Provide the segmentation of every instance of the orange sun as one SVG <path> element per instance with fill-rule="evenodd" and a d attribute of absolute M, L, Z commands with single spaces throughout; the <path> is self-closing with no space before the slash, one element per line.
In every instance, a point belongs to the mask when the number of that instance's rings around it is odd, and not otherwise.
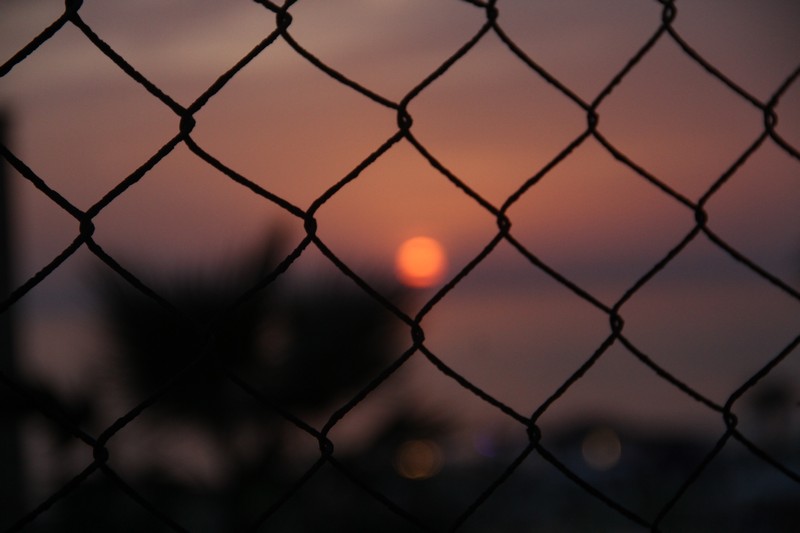
<path fill-rule="evenodd" d="M 446 261 L 444 250 L 440 243 L 434 239 L 427 237 L 420 236 L 409 239 L 402 243 L 397 252 L 395 265 L 398 278 L 404 284 L 410 287 L 420 288 L 429 287 L 441 279 L 445 271 Z"/>

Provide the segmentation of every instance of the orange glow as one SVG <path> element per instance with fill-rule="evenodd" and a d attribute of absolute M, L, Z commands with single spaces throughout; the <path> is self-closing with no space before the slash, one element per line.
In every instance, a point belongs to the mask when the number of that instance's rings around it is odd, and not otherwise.
<path fill-rule="evenodd" d="M 440 471 L 442 464 L 441 450 L 437 444 L 429 440 L 410 440 L 402 444 L 397 451 L 394 460 L 394 466 L 399 475 L 405 478 L 415 480 L 427 479 L 435 475 Z"/>
<path fill-rule="evenodd" d="M 444 250 L 440 243 L 432 238 L 419 236 L 406 240 L 399 248 L 396 255 L 396 270 L 399 280 L 407 286 L 419 288 L 428 287 L 439 281 L 445 272 L 446 260 Z"/>

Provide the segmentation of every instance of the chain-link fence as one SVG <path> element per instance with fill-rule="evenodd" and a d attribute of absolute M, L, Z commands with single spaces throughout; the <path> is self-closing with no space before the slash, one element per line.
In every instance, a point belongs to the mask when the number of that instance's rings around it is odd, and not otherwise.
<path fill-rule="evenodd" d="M 172 112 L 177 125 L 169 139 L 87 209 L 79 208 L 16 153 L 9 139 L 1 151 L 11 171 L 78 223 L 72 242 L 21 283 L 4 288 L 2 311 L 11 338 L 11 314 L 78 251 L 87 249 L 132 290 L 116 299 L 117 324 L 123 337 L 134 352 L 155 358 L 144 386 L 112 423 L 93 429 L 57 399 L 39 392 L 17 373 L 7 345 L 0 375 L 5 400 L 2 523 L 8 532 L 70 528 L 93 530 L 97 515 L 111 513 L 122 531 L 137 527 L 175 531 L 248 530 L 532 530 L 693 530 L 722 529 L 791 531 L 800 526 L 798 444 L 789 433 L 766 445 L 738 426 L 743 398 L 772 376 L 797 381 L 790 362 L 798 356 L 799 333 L 764 344 L 781 344 L 719 402 L 639 343 L 626 326 L 632 304 L 699 242 L 710 243 L 728 265 L 737 264 L 771 293 L 778 292 L 790 314 L 800 312 L 800 294 L 794 281 L 753 259 L 716 228 L 708 207 L 767 147 L 790 159 L 795 193 L 800 150 L 777 129 L 785 97 L 796 93 L 800 66 L 784 74 L 765 99 L 756 97 L 702 56 L 676 28 L 682 4 L 667 0 L 651 2 L 658 17 L 640 22 L 650 33 L 592 99 L 583 98 L 538 62 L 536 50 L 526 49 L 508 32 L 503 1 L 451 1 L 453 11 L 466 10 L 484 17 L 476 31 L 399 99 L 390 98 L 336 69 L 292 35 L 298 1 L 258 1 L 268 28 L 262 39 L 186 106 L 148 78 L 81 16 L 87 2 L 67 1 L 62 15 L 0 66 L 0 77 L 8 78 L 65 28 L 74 28 L 150 98 Z M 226 177 L 229 187 L 243 187 L 260 202 L 301 221 L 305 233 L 290 251 L 261 256 L 247 283 L 223 288 L 209 320 L 194 315 L 196 302 L 138 274 L 136 265 L 101 246 L 95 236 L 106 213 L 180 146 Z M 336 181 L 317 190 L 307 208 L 296 205 L 265 180 L 235 171 L 193 137 L 201 111 L 276 46 L 288 46 L 296 58 L 333 80 L 353 97 L 371 102 L 397 121 L 393 132 Z M 547 392 L 544 400 L 521 411 L 454 365 L 425 339 L 432 334 L 425 322 L 502 249 L 525 261 L 526 269 L 546 276 L 609 323 L 600 342 L 577 358 L 567 377 Z M 403 292 L 376 283 L 324 239 L 320 214 L 376 164 L 401 146 L 419 153 L 441 181 L 457 188 L 460 198 L 497 226 L 476 254 L 453 266 L 451 276 L 411 313 Z M 505 53 L 586 120 L 583 129 L 496 203 L 447 165 L 442 157 L 416 134 L 413 105 L 492 37 L 501 43 Z M 609 298 L 550 263 L 516 231 L 515 218 L 524 218 L 520 205 L 544 191 L 543 186 L 580 149 L 591 144 L 677 208 L 688 227 L 623 290 Z M 657 46 L 666 42 L 676 45 L 707 81 L 763 117 L 763 125 L 700 194 L 690 195 L 631 156 L 603 132 L 604 105 L 634 77 Z M 601 475 L 570 458 L 573 440 L 551 441 L 541 420 L 576 392 L 597 367 L 621 353 L 689 402 L 693 408 L 723 422 L 712 442 L 677 443 L 654 439 L 659 467 L 648 471 L 642 462 L 623 473 Z M 341 452 L 334 434 L 413 364 L 478 398 L 489 411 L 516 428 L 519 447 L 487 453 L 483 464 L 457 463 L 434 476 L 427 471 L 444 461 L 434 444 L 437 423 L 405 420 L 373 439 L 370 452 Z M 183 417 L 208 416 L 220 436 L 242 426 L 273 435 L 255 446 L 272 447 L 272 462 L 248 463 L 247 473 L 211 492 L 183 481 L 178 498 L 170 493 L 176 486 L 131 474 L 114 447 L 156 411 L 177 424 Z M 299 260 L 316 249 L 358 291 L 359 303 L 348 303 L 353 294 L 334 292 L 332 299 L 313 294 L 308 302 L 282 301 L 270 317 L 299 339 L 286 354 L 318 354 L 277 377 L 257 372 L 230 354 L 249 335 L 248 320 L 263 320 L 266 294 L 294 271 Z M 32 413 L 60 432 L 62 443 L 92 454 L 76 474 L 35 502 L 23 497 L 26 474 L 18 447 L 23 440 L 22 419 Z M 600 430 L 582 442 L 584 454 L 613 462 L 618 459 L 619 435 Z M 763 396 L 763 418 L 796 401 L 774 392 Z M 371 335 L 390 323 L 403 330 L 406 339 L 395 352 L 386 335 Z M 299 458 L 286 450 L 313 441 L 318 449 Z M 359 352 L 384 354 L 371 364 L 355 361 Z M 330 410 L 310 415 L 317 394 Z M 192 332 L 192 342 L 169 333 L 182 327 Z M 244 452 L 232 445 L 224 454 L 268 454 L 268 450 Z M 262 128 L 281 132 L 282 123 L 265 123 Z M 796 220 L 784 220 L 786 232 L 796 231 Z M 158 448 L 162 429 L 146 446 Z M 382 451 L 381 438 L 391 443 L 391 453 Z M 302 147 L 303 157 L 313 157 L 312 147 Z M 393 466 L 393 474 L 380 473 L 387 463 Z M 74 508 L 82 518 L 67 522 Z M 276 434 L 292 435 L 277 444 Z M 210 386 L 227 391 L 214 396 Z M 649 129 L 644 116 L 640 131 Z"/>

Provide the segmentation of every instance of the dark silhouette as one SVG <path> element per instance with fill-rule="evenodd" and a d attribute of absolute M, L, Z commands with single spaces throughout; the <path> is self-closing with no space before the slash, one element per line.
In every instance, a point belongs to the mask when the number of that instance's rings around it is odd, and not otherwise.
<path fill-rule="evenodd" d="M 2 470 L 3 479 L 0 483 L 0 507 L 17 508 L 21 506 L 22 475 L 19 430 L 21 408 L 19 400 L 6 386 L 0 383 L 0 466 Z M 5 158 L 0 157 L 0 303 L 10 295 L 12 287 L 12 225 L 9 174 Z M 0 310 L 0 370 L 8 380 L 15 380 L 17 372 L 15 328 L 13 309 Z M 9 120 L 5 112 L 0 108 L 0 145 L 5 146 L 8 141 L 7 136 Z M 0 527 L 4 526 L 4 520 L 0 519 Z"/>
<path fill-rule="evenodd" d="M 294 493 L 302 477 L 320 458 L 316 434 L 329 417 L 405 350 L 396 337 L 404 323 L 347 280 L 316 280 L 307 287 L 286 287 L 280 280 L 259 290 L 250 290 L 279 263 L 281 240 L 273 237 L 253 259 L 221 276 L 183 275 L 173 281 L 163 280 L 148 284 L 168 305 L 144 294 L 123 281 L 102 276 L 103 309 L 116 347 L 110 363 L 108 394 L 86 391 L 99 430 L 141 402 L 153 402 L 137 419 L 110 438 L 108 467 L 134 491 L 179 526 L 195 532 L 240 530 L 267 518 L 266 530 L 306 531 L 335 530 L 406 530 L 408 524 L 346 477 L 351 472 L 378 490 L 391 491 L 402 500 L 415 481 L 403 480 L 391 465 L 396 448 L 407 439 L 435 439 L 443 433 L 444 427 L 415 413 L 409 402 L 399 398 L 389 412 L 363 429 L 360 443 L 333 455 L 339 468 L 326 464 Z M 166 531 L 172 529 L 135 502 L 111 477 L 98 471 L 32 525 L 34 531 Z M 387 283 L 381 292 L 398 302 L 409 296 L 403 289 Z M 130 441 L 139 449 L 135 467 L 127 464 L 123 450 Z M 164 460 L 163 450 L 180 441 L 181 460 Z M 293 513 L 289 521 L 281 509 L 299 506 L 317 509 L 315 513 Z M 194 466 L 203 471 L 204 462 L 213 464 L 212 474 L 192 473 Z M 429 502 L 409 502 L 410 507 L 430 507 Z M 271 507 L 280 507 L 272 516 Z"/>

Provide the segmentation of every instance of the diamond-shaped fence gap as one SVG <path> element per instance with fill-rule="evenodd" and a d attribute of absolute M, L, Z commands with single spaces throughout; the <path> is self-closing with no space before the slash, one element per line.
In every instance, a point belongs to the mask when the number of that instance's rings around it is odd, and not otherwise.
<path fill-rule="evenodd" d="M 736 0 L 722 5 L 711 2 L 676 2 L 678 14 L 672 25 L 679 35 L 707 61 L 731 80 L 762 101 L 766 101 L 773 92 L 796 67 L 800 56 L 800 45 L 792 35 L 796 20 L 800 20 L 800 6 L 792 2 L 771 6 L 767 9 L 757 0 Z"/>
<path fill-rule="evenodd" d="M 486 12 L 465 2 L 431 3 L 424 0 L 414 0 L 398 4 L 387 2 L 366 3 L 353 0 L 332 3 L 317 0 L 299 2 L 290 9 L 293 21 L 288 31 L 298 43 L 328 66 L 337 70 L 352 81 L 395 101 L 400 100 L 405 94 L 437 68 L 477 32 L 486 21 Z"/>
<path fill-rule="evenodd" d="M 574 473 L 612 499 L 642 517 L 652 520 L 713 447 L 716 440 L 725 430 L 719 414 L 694 400 L 662 379 L 621 347 L 613 346 L 541 416 L 538 424 L 542 431 L 542 445 Z"/>
<path fill-rule="evenodd" d="M 486 411 L 487 404 L 439 374 L 434 380 L 423 380 L 459 396 L 458 402 L 442 403 L 431 398 L 444 392 L 438 389 L 433 395 L 426 389 L 423 399 L 414 394 L 416 378 L 422 371 L 435 372 L 416 356 L 391 378 L 351 411 L 334 427 L 329 436 L 335 443 L 335 458 L 355 476 L 438 530 L 443 530 L 452 521 L 500 475 L 506 466 L 501 461 L 479 456 L 473 448 L 473 436 L 460 419 L 464 410 Z M 525 439 L 524 427 L 517 422 L 518 442 Z M 504 415 L 494 412 L 495 421 L 502 424 Z M 490 453 L 487 434 L 484 441 L 484 453 Z M 504 442 L 494 444 L 498 447 L 508 444 Z M 506 457 L 508 463 L 514 458 Z"/>
<path fill-rule="evenodd" d="M 665 517 L 661 526 L 664 531 L 709 530 L 732 531 L 764 531 L 791 532 L 800 522 L 800 511 L 794 503 L 800 498 L 800 489 L 797 483 L 745 449 L 732 439 L 706 468 Z M 740 510 L 736 513 L 715 513 L 713 509 L 728 505 Z"/>
<path fill-rule="evenodd" d="M 436 369 L 418 352 L 335 425 L 330 435 L 334 442 L 337 456 L 346 458 L 362 471 L 369 472 L 377 454 L 381 454 L 383 467 L 392 466 L 391 479 L 401 477 L 412 480 L 436 478 L 437 489 L 445 499 L 453 499 L 443 493 L 462 475 L 461 471 L 486 473 L 477 475 L 465 474 L 465 480 L 473 478 L 468 491 L 456 498 L 463 508 L 480 495 L 524 449 L 528 442 L 524 424 L 486 401 Z"/>
<path fill-rule="evenodd" d="M 10 130 L 16 155 L 38 174 L 50 186 L 78 207 L 87 208 L 153 154 L 177 132 L 178 120 L 171 111 L 130 79 L 92 45 L 74 34 L 78 30 L 68 25 L 4 78 L 2 98 L 9 100 Z M 64 65 L 63 71 L 52 65 Z"/>
<path fill-rule="evenodd" d="M 426 345 L 443 361 L 461 375 L 497 399 L 527 416 L 573 373 L 609 334 L 608 320 L 605 314 L 525 261 L 522 257 L 507 249 L 501 257 L 499 249 L 478 266 L 472 275 L 463 280 L 423 319 L 422 326 L 426 332 Z"/>
<path fill-rule="evenodd" d="M 550 161 L 587 129 L 585 114 L 581 108 L 512 55 L 495 34 L 488 34 L 471 51 L 410 103 L 409 110 L 414 119 L 412 133 L 435 158 L 474 190 L 489 201 L 499 205 L 527 179 Z"/>
<path fill-rule="evenodd" d="M 410 402 L 400 407 L 395 416 L 380 419 L 381 430 L 374 435 L 366 452 L 353 457 L 353 468 L 365 475 L 373 471 L 373 478 L 395 502 L 406 502 L 408 509 L 440 530 L 446 530 L 471 505 L 478 501 L 491 488 L 524 450 L 528 443 L 525 425 L 465 388 L 451 378 L 434 369 L 426 359 L 415 354 L 398 373 L 398 378 L 409 393 Z M 393 393 L 380 388 L 372 394 L 379 399 Z M 345 426 L 354 422 L 346 417 L 339 424 Z M 360 404 L 352 413 L 362 409 Z"/>
<path fill-rule="evenodd" d="M 800 229 L 786 223 L 797 218 L 797 207 L 800 203 L 800 187 L 797 182 L 797 174 L 800 169 L 800 163 L 776 145 L 767 142 L 710 198 L 705 208 L 709 218 L 708 226 L 712 232 L 740 253 L 791 287 L 800 290 Z"/>
<path fill-rule="evenodd" d="M 589 140 L 560 163 L 522 196 L 507 212 L 512 223 L 511 234 L 534 255 L 578 285 L 609 304 L 619 298 L 626 289 L 642 276 L 691 230 L 694 223 L 692 212 L 642 179 L 637 173 L 613 159 L 599 144 Z"/>
<path fill-rule="evenodd" d="M 625 324 L 623 335 L 654 361 L 676 377 L 708 398 L 722 405 L 730 394 L 786 347 L 796 337 L 800 324 L 800 305 L 797 300 L 734 260 L 704 239 L 700 238 L 693 242 L 657 276 L 640 289 L 621 309 Z"/>
<path fill-rule="evenodd" d="M 359 163 L 397 130 L 396 113 L 392 110 L 378 105 L 359 93 L 333 80 L 296 55 L 283 41 L 276 41 L 236 76 L 195 115 L 197 122 L 192 138 L 215 157 L 264 188 L 301 207 L 305 207 Z"/>
<path fill-rule="evenodd" d="M 398 247 L 408 238 L 423 235 L 439 240 L 447 256 L 452 249 L 469 249 L 471 260 L 497 233 L 496 218 L 450 182 L 447 178 L 432 167 L 410 144 L 402 142 L 394 146 L 361 173 L 357 179 L 349 183 L 317 211 L 318 230 L 317 234 L 333 253 L 369 282 L 377 274 L 391 272 Z M 441 283 L 455 275 L 464 265 L 451 261 Z M 355 240 L 352 235 L 361 235 Z"/>
<path fill-rule="evenodd" d="M 455 518 L 457 511 L 479 495 L 506 467 L 499 458 L 513 459 L 510 450 L 516 448 L 513 455 L 518 454 L 526 442 L 524 427 L 518 421 L 509 427 L 508 416 L 458 385 L 455 381 L 437 372 L 421 354 L 415 354 L 411 359 L 338 422 L 329 436 L 334 440 L 337 458 L 379 485 L 380 492 L 390 497 L 396 503 L 409 502 L 414 513 L 438 522 Z M 472 468 L 474 464 L 488 462 L 495 465 L 493 470 L 481 467 L 482 474 Z M 470 490 L 453 491 L 453 486 L 470 485 Z M 455 398 L 445 399 L 447 391 Z M 516 430 L 516 438 L 512 438 L 512 430 Z"/>
<path fill-rule="evenodd" d="M 194 264 L 193 270 L 185 273 L 193 275 L 221 265 L 236 265 L 260 242 L 267 240 L 271 231 L 285 228 L 287 232 L 297 232 L 301 221 L 267 199 L 251 192 L 193 155 L 184 145 L 180 145 L 137 183 L 101 211 L 94 219 L 96 227 L 94 238 L 108 253 L 127 266 L 126 260 L 136 254 L 136 260 L 132 267 L 146 263 L 151 273 L 160 269 L 171 269 Z M 214 259 L 197 260 L 201 257 Z M 134 272 L 143 275 L 147 272 Z"/>
<path fill-rule="evenodd" d="M 253 2 L 237 2 L 225 5 L 214 2 L 193 2 L 187 1 L 151 4 L 145 7 L 121 1 L 87 2 L 80 9 L 80 16 L 96 33 L 132 66 L 174 99 L 187 106 L 218 78 L 251 50 L 275 28 L 275 17 Z"/>
<path fill-rule="evenodd" d="M 498 22 L 504 32 L 536 63 L 586 101 L 591 101 L 658 28 L 661 21 L 661 6 L 656 2 L 621 1 L 597 3 L 587 0 L 569 0 L 557 3 L 531 2 L 524 0 L 513 0 L 501 3 Z M 575 32 L 581 39 L 564 39 L 564 31 Z M 621 24 L 626 28 L 620 32 Z"/>
<path fill-rule="evenodd" d="M 619 151 L 677 192 L 692 199 L 700 197 L 756 139 L 763 130 L 763 115 L 757 108 L 709 74 L 689 58 L 671 41 L 661 40 L 655 46 L 599 106 L 599 132 Z"/>

